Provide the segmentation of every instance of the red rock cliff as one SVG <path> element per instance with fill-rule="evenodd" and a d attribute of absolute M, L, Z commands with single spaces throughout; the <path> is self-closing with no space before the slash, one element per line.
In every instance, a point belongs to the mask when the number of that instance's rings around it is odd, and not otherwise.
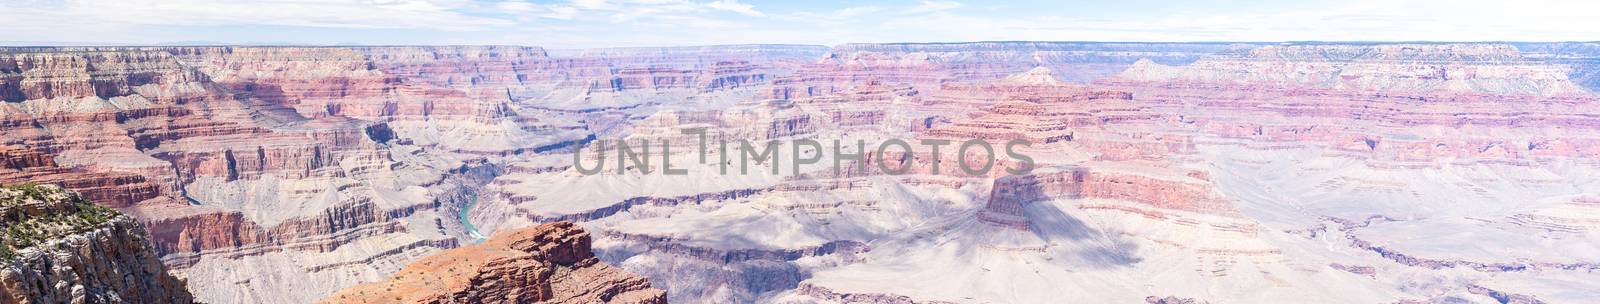
<path fill-rule="evenodd" d="M 326 303 L 480 303 L 489 302 L 524 303 L 665 303 L 665 291 L 651 287 L 646 279 L 599 262 L 590 249 L 591 235 L 570 222 L 555 222 L 498 234 L 484 243 L 450 250 L 412 263 L 388 280 L 364 284 L 343 290 L 322 301 Z"/>

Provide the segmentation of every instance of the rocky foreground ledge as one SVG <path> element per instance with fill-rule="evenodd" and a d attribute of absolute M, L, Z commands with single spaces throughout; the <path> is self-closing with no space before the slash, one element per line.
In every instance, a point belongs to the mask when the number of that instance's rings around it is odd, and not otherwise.
<path fill-rule="evenodd" d="M 618 268 L 599 262 L 591 250 L 591 235 L 571 222 L 555 222 L 498 234 L 483 243 L 449 250 L 410 264 L 388 280 L 364 284 L 343 290 L 321 302 L 327 303 L 666 303 L 665 291 L 651 287 L 648 280 Z"/>
<path fill-rule="evenodd" d="M 112 209 L 96 205 L 76 193 L 51 185 L 0 185 L 0 229 L 6 232 L 0 238 L 0 303 L 193 303 L 192 295 L 185 289 L 185 283 L 169 274 L 145 238 L 142 225 Z"/>

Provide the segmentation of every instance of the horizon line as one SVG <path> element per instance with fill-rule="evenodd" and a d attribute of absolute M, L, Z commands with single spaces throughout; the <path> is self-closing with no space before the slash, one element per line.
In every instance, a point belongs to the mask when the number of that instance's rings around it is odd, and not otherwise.
<path fill-rule="evenodd" d="M 0 48 L 6 49 L 27 48 L 84 48 L 101 47 L 124 48 L 165 47 L 324 47 L 328 48 L 389 47 L 533 47 L 550 50 L 646 49 L 669 48 L 717 47 L 763 46 L 814 46 L 832 48 L 856 45 L 946 45 L 996 43 L 1122 44 L 1302 44 L 1306 45 L 1323 44 L 1373 45 L 1392 44 L 1502 44 L 1535 43 L 1553 44 L 1564 43 L 1600 43 L 1600 40 L 1560 40 L 1544 41 L 1490 40 L 1468 41 L 1433 40 L 1309 40 L 1253 41 L 1200 40 L 1194 41 L 1104 41 L 1082 40 L 976 40 L 978 41 L 892 42 L 850 42 L 831 45 L 821 44 L 789 43 L 751 43 L 624 46 L 565 48 L 536 45 L 512 44 L 372 44 L 344 43 L 324 44 L 304 43 L 225 43 L 203 44 L 195 43 L 127 44 L 95 42 L 91 43 L 32 41 L 0 41 Z M 38 44 L 12 44 L 10 43 L 40 43 Z"/>

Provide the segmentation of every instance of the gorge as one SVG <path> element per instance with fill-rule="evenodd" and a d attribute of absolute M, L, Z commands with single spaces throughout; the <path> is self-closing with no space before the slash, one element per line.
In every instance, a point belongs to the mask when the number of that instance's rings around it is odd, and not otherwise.
<path fill-rule="evenodd" d="M 513 295 L 532 301 L 840 303 L 1125 302 L 1172 299 L 1213 302 L 1564 303 L 1593 300 L 1600 261 L 1600 115 L 1600 46 L 1594 43 L 1180 43 L 974 42 L 716 46 L 569 50 L 522 46 L 210 46 L 4 47 L 0 58 L 0 184 L 54 184 L 121 214 L 119 232 L 147 241 L 148 256 L 138 255 L 154 286 L 187 285 L 162 295 L 209 303 L 386 302 L 470 301 Z M 587 174 L 573 162 L 616 140 L 672 144 L 647 156 L 656 167 L 669 160 L 683 175 L 643 173 L 635 162 Z M 719 174 L 720 166 L 739 167 L 740 149 L 696 151 L 699 142 L 782 142 L 778 152 L 815 151 L 804 159 L 738 174 Z M 973 139 L 992 144 L 992 159 L 966 157 L 956 146 Z M 874 149 L 891 138 L 911 143 L 950 141 L 941 149 Z M 480 295 L 462 292 L 492 279 L 509 282 Z M 997 170 L 970 173 L 957 167 L 981 167 L 987 159 Z M 833 149 L 870 152 L 853 159 Z M 801 151 L 795 141 L 824 143 Z"/>

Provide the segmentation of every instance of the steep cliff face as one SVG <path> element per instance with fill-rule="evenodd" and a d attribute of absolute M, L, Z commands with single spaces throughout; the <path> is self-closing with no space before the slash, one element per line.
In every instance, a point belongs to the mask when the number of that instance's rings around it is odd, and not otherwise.
<path fill-rule="evenodd" d="M 1526 59 L 1560 65 L 1564 65 L 1570 69 L 1568 75 L 1571 80 L 1593 92 L 1600 92 L 1600 43 L 1592 42 L 1563 42 L 1559 43 L 1512 43 Z"/>
<path fill-rule="evenodd" d="M 538 47 L 492 46 L 442 47 L 126 47 L 6 48 L 0 55 L 0 182 L 44 182 L 60 184 L 129 214 L 149 227 L 149 238 L 167 265 L 197 284 L 196 295 L 207 302 L 259 301 L 300 302 L 318 299 L 345 286 L 386 276 L 417 256 L 459 245 L 461 200 L 437 199 L 456 192 L 444 185 L 459 168 L 485 160 L 570 146 L 591 134 L 581 113 L 619 109 L 643 111 L 667 100 L 699 94 L 721 94 L 767 84 L 771 64 L 792 64 L 825 50 L 814 46 L 599 50 L 600 54 L 554 58 Z M 271 272 L 300 280 L 259 280 Z"/>
<path fill-rule="evenodd" d="M 179 275 L 196 282 L 195 294 L 207 301 L 303 302 L 313 300 L 349 284 L 379 278 L 396 268 L 369 267 L 365 263 L 401 260 L 458 244 L 454 238 L 431 222 L 434 206 L 425 188 L 459 165 L 457 157 L 413 154 L 391 158 L 388 142 L 395 134 L 382 120 L 438 114 L 442 125 L 506 117 L 498 111 L 474 112 L 476 103 L 456 102 L 433 111 L 430 105 L 414 102 L 387 112 L 363 112 L 353 106 L 342 109 L 329 104 L 357 104 L 429 96 L 427 89 L 408 89 L 403 81 L 376 68 L 360 48 L 271 48 L 177 47 L 173 48 L 75 48 L 5 49 L 4 56 L 18 63 L 3 69 L 0 87 L 17 88 L 21 99 L 0 103 L 0 183 L 49 182 L 83 192 L 85 196 L 126 213 L 149 227 L 147 236 L 164 262 Z M 382 53 L 398 62 L 464 57 L 437 55 L 428 52 L 479 54 L 492 51 L 408 48 Z M 317 252 L 321 257 L 260 267 L 240 260 Z M 288 271 L 306 279 L 283 282 L 250 280 L 272 271 Z M 397 182 L 393 176 L 417 177 Z"/>
<path fill-rule="evenodd" d="M 1040 67 L 1049 68 L 1057 73 L 1052 76 L 1064 81 L 1085 82 L 1114 74 L 1142 59 L 1171 64 L 1187 64 L 1202 56 L 1235 47 L 1231 44 L 1215 43 L 1114 43 L 1042 42 L 971 42 L 967 43 L 927 43 L 847 44 L 834 47 L 826 56 L 812 64 L 797 67 L 794 74 L 776 78 L 771 96 L 775 98 L 794 98 L 825 95 L 846 92 L 852 87 L 874 82 L 895 84 L 906 83 L 937 86 L 942 83 L 993 80 Z"/>
<path fill-rule="evenodd" d="M 6 233 L 0 241 L 0 301 L 11 303 L 189 303 L 193 300 L 184 283 L 169 274 L 146 239 L 142 227 L 132 219 L 108 208 L 95 205 L 76 194 L 53 185 L 0 185 L 0 224 Z"/>
<path fill-rule="evenodd" d="M 172 101 L 186 93 L 197 92 L 200 88 L 188 85 L 204 79 L 205 75 L 192 70 L 184 69 L 169 53 L 152 51 L 90 50 L 80 54 L 65 54 L 42 48 L 36 52 L 30 51 L 0 53 L 0 79 L 0 100 L 12 102 L 43 98 L 90 96 L 105 98 L 141 93 L 155 99 L 166 99 Z"/>
<path fill-rule="evenodd" d="M 483 302 L 522 303 L 665 303 L 665 292 L 652 288 L 647 280 L 614 267 L 600 263 L 591 250 L 591 235 L 569 222 L 557 222 L 499 233 L 483 243 L 450 250 L 416 261 L 385 281 L 364 284 L 344 290 L 322 301 L 326 303 L 479 303 Z"/>
<path fill-rule="evenodd" d="M 1600 163 L 1600 102 L 1572 88 L 1595 85 L 1593 44 L 1294 44 L 981 42 L 820 46 L 733 46 L 560 50 L 515 46 L 16 48 L 0 52 L 0 183 L 57 183 L 142 222 L 162 259 L 205 302 L 311 302 L 352 286 L 395 277 L 379 289 L 411 290 L 402 299 L 470 301 L 487 297 L 589 301 L 562 292 L 601 288 L 559 280 L 579 277 L 638 291 L 642 281 L 587 262 L 553 262 L 552 254 L 502 240 L 474 246 L 456 270 L 412 263 L 437 252 L 480 241 L 467 226 L 492 234 L 556 220 L 582 221 L 593 232 L 598 259 L 648 277 L 678 302 L 809 302 L 886 301 L 1035 302 L 1058 298 L 1090 302 L 1138 302 L 1149 296 L 1229 302 L 1276 302 L 1313 297 L 1355 302 L 1486 300 L 1520 294 L 1555 300 L 1592 286 L 1592 245 L 1595 233 L 1594 200 Z M 887 138 L 907 138 L 916 151 L 842 161 L 845 171 L 832 172 L 830 152 L 813 165 L 782 174 L 719 174 L 714 162 L 697 162 L 693 127 L 707 127 L 709 140 L 820 140 L 876 144 Z M 691 175 L 572 172 L 573 149 L 593 153 L 596 139 L 672 142 L 673 164 Z M 965 174 L 956 169 L 956 145 L 930 152 L 918 140 L 1002 142 L 1023 138 L 1038 170 L 1019 176 Z M 1478 241 L 1436 231 L 1470 231 L 1527 251 L 1483 250 Z M 905 175 L 890 175 L 869 167 L 914 159 Z M 727 155 L 736 172 L 738 152 L 718 152 L 713 141 L 709 159 Z M 1013 168 L 1018 160 L 1006 154 L 994 167 Z M 1561 281 L 1548 287 L 1527 285 L 1529 279 Z"/>
<path fill-rule="evenodd" d="M 946 71 L 952 80 L 964 81 L 994 79 L 1025 71 L 1033 67 L 1046 67 L 1061 73 L 1057 76 L 1069 81 L 1080 82 L 1095 79 L 1115 72 L 1140 59 L 1145 59 L 1168 64 L 1188 64 L 1204 55 L 1244 46 L 1224 43 L 1106 43 L 1084 42 L 970 42 L 962 43 L 846 44 L 834 48 L 825 61 L 865 67 L 914 66 L 927 66 Z"/>
<path fill-rule="evenodd" d="M 1385 44 L 1363 45 L 1311 44 L 1275 45 L 1208 56 L 1188 65 L 1170 66 L 1148 61 L 1140 61 L 1118 75 L 1117 80 L 1164 83 L 1168 85 L 1209 85 L 1235 89 L 1259 88 L 1332 90 L 1371 93 L 1375 92 L 1412 95 L 1471 94 L 1522 96 L 1567 96 L 1584 94 L 1588 92 L 1569 78 L 1569 68 L 1526 59 L 1512 44 Z"/>

